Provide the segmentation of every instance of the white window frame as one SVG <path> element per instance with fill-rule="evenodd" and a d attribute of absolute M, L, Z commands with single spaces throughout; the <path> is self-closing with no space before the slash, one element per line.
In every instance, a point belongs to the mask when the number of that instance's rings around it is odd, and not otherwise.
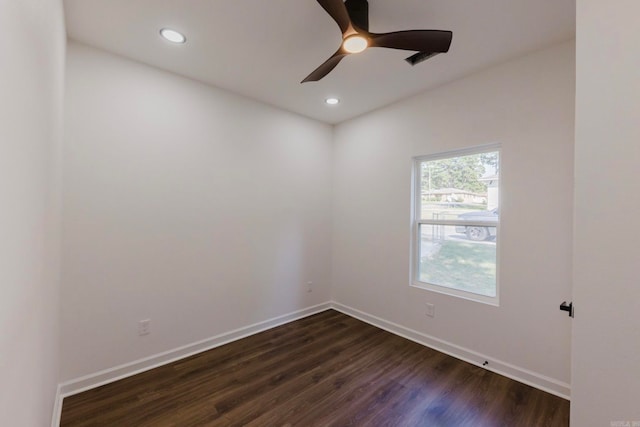
<path fill-rule="evenodd" d="M 502 197 L 502 179 L 498 181 L 499 195 L 499 214 L 497 224 L 479 221 L 475 222 L 470 222 L 466 220 L 421 220 L 421 186 L 420 165 L 424 162 L 465 156 L 490 152 L 498 152 L 500 165 L 500 175 L 502 175 L 502 156 L 500 144 L 492 144 L 428 155 L 413 157 L 411 203 L 411 249 L 410 286 L 447 295 L 495 306 L 499 306 L 500 286 L 499 274 L 500 256 L 500 225 L 503 212 L 500 206 Z M 472 225 L 496 227 L 496 296 L 493 297 L 421 281 L 419 280 L 420 248 L 420 224 L 452 226 L 459 225 L 467 226 Z"/>

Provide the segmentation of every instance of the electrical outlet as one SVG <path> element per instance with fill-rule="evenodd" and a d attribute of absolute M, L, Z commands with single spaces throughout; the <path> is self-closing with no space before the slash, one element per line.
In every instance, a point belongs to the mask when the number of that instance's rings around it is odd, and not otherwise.
<path fill-rule="evenodd" d="M 434 304 L 428 303 L 426 303 L 426 315 L 429 317 L 435 317 L 435 308 Z"/>
<path fill-rule="evenodd" d="M 138 324 L 138 335 L 141 336 L 150 334 L 151 330 L 150 329 L 150 319 L 143 319 L 145 320 L 140 320 Z"/>
<path fill-rule="evenodd" d="M 312 281 L 308 281 L 307 284 L 307 292 L 311 293 L 313 290 L 313 286 L 312 288 L 313 283 Z"/>

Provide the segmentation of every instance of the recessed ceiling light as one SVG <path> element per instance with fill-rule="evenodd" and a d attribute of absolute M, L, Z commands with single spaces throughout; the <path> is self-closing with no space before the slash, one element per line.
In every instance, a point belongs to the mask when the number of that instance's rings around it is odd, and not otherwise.
<path fill-rule="evenodd" d="M 354 35 L 345 39 L 343 43 L 343 47 L 347 52 L 352 53 L 359 53 L 365 50 L 368 46 L 368 41 L 365 37 L 358 35 Z"/>
<path fill-rule="evenodd" d="M 177 31 L 168 28 L 164 28 L 160 30 L 160 32 L 161 36 L 165 39 L 171 42 L 180 44 L 186 42 L 186 38 L 184 35 Z"/>
<path fill-rule="evenodd" d="M 335 105 L 339 104 L 340 100 L 339 99 L 334 97 L 330 97 L 330 98 L 325 99 L 325 103 L 329 105 Z"/>

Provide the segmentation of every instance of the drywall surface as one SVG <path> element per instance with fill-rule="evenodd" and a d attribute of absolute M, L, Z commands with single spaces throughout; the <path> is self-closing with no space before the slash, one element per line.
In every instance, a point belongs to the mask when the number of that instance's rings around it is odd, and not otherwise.
<path fill-rule="evenodd" d="M 64 155 L 62 302 L 62 381 L 157 354 L 323 302 L 330 299 L 330 215 L 332 127 L 76 43 L 69 43 L 66 131 Z M 150 335 L 138 336 L 138 321 L 150 318 Z"/>
<path fill-rule="evenodd" d="M 640 425 L 640 287 L 638 282 L 640 230 L 632 220 L 640 209 L 640 86 L 638 78 L 640 67 L 639 27 L 640 3 L 632 0 L 607 2 L 592 0 L 578 0 L 577 5 L 577 50 L 575 175 L 574 301 L 576 306 L 573 335 L 573 384 L 571 422 L 572 426 L 615 426 Z"/>
<path fill-rule="evenodd" d="M 59 170 L 58 162 L 62 127 L 62 105 L 64 70 L 65 32 L 61 1 L 55 0 L 0 1 L 0 27 L 5 35 L 0 40 L 0 177 L 0 424 L 8 426 L 33 427 L 50 425 L 58 378 L 58 296 Z"/>
<path fill-rule="evenodd" d="M 560 302 L 571 297 L 571 277 L 574 115 L 574 43 L 569 42 L 509 62 L 337 126 L 335 132 L 333 230 L 333 279 L 334 301 L 447 342 L 558 383 L 557 391 L 569 388 L 571 320 L 558 309 Z M 496 307 L 453 297 L 410 286 L 411 190 L 412 157 L 443 152 L 495 143 L 501 144 L 501 233 L 499 243 L 500 306 Z M 425 303 L 435 304 L 435 318 L 427 318 Z"/>

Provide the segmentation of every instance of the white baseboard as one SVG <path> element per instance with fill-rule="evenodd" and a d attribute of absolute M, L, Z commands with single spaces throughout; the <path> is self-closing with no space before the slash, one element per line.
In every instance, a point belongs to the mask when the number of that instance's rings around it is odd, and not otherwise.
<path fill-rule="evenodd" d="M 570 384 L 531 371 L 490 357 L 429 335 L 417 331 L 366 313 L 345 305 L 332 301 L 331 308 L 397 335 L 464 361 L 544 391 L 570 401 Z M 481 365 L 486 361 L 490 363 L 486 366 Z"/>
<path fill-rule="evenodd" d="M 59 385 L 58 396 L 61 411 L 61 403 L 63 398 L 150 370 L 155 368 L 226 344 L 293 321 L 327 310 L 331 308 L 331 302 L 326 302 L 244 327 L 203 340 L 115 367 L 68 381 Z"/>
<path fill-rule="evenodd" d="M 105 370 L 68 381 L 58 385 L 52 420 L 52 427 L 59 427 L 63 398 L 147 371 L 264 331 L 329 309 L 333 309 L 387 331 L 472 364 L 566 399 L 570 399 L 570 385 L 534 372 L 487 356 L 443 340 L 439 339 L 336 302 L 328 302 L 263 321 L 200 341 Z M 489 366 L 482 366 L 484 361 L 489 361 Z"/>

